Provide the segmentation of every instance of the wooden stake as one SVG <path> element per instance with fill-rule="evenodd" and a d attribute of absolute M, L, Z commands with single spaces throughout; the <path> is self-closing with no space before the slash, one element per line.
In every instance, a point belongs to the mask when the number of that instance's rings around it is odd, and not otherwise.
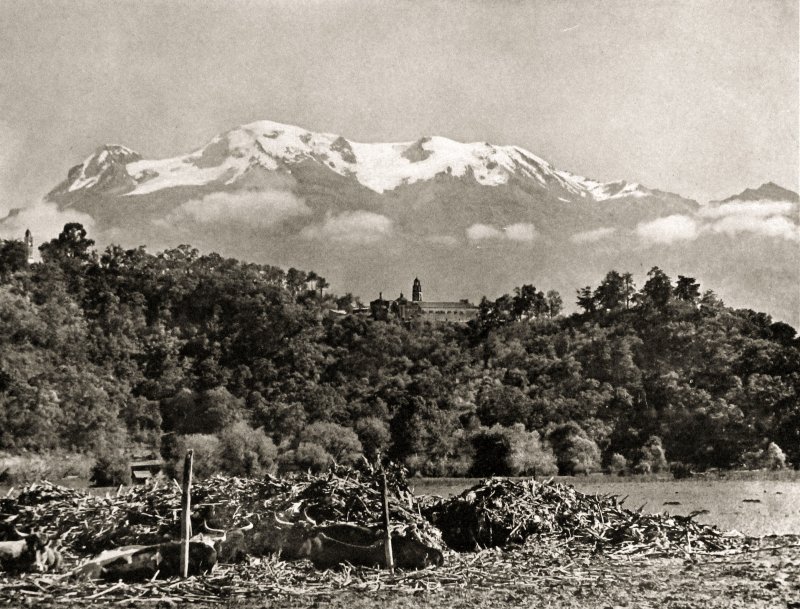
<path fill-rule="evenodd" d="M 387 567 L 393 575 L 394 573 L 394 565 L 389 513 L 387 481 L 385 470 L 381 467 L 382 483 L 382 494 L 383 516 L 384 539 L 385 549 L 385 558 Z"/>
<path fill-rule="evenodd" d="M 181 515 L 181 545 L 180 562 L 181 576 L 184 578 L 188 577 L 189 561 L 189 540 L 192 536 L 191 517 L 191 491 L 193 460 L 193 450 L 188 450 L 185 458 L 183 476 Z"/>

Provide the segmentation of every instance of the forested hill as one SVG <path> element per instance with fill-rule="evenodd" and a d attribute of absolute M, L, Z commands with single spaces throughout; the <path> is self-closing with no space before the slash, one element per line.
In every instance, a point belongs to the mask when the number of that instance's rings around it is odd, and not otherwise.
<path fill-rule="evenodd" d="M 0 450 L 76 449 L 101 454 L 159 446 L 167 458 L 186 445 L 196 446 L 210 464 L 254 474 L 275 465 L 321 468 L 330 462 L 387 455 L 426 475 L 505 474 L 609 468 L 651 471 L 668 467 L 665 460 L 695 468 L 800 464 L 800 344 L 792 327 L 750 310 L 732 310 L 690 277 L 670 278 L 655 267 L 639 290 L 627 274 L 612 272 L 576 294 L 583 313 L 560 317 L 558 295 L 523 286 L 494 301 L 483 300 L 478 318 L 470 326 L 386 323 L 355 315 L 333 318 L 326 312 L 351 306 L 354 298 L 332 296 L 324 279 L 314 273 L 250 264 L 182 247 L 155 254 L 113 247 L 97 253 L 82 226 L 71 224 L 56 239 L 40 247 L 42 263 L 27 264 L 24 244 L 14 241 L 0 242 Z"/>

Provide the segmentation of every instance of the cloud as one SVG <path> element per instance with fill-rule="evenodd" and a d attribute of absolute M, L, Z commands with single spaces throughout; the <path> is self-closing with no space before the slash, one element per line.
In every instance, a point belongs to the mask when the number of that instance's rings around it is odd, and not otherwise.
<path fill-rule="evenodd" d="M 638 224 L 635 230 L 636 234 L 642 239 L 649 242 L 669 244 L 679 241 L 695 240 L 699 233 L 699 229 L 698 222 L 691 217 L 679 214 L 675 214 L 657 219 L 649 222 L 643 222 Z"/>
<path fill-rule="evenodd" d="M 0 220 L 0 238 L 7 239 L 23 239 L 26 229 L 30 229 L 36 242 L 35 249 L 40 244 L 58 236 L 65 224 L 73 222 L 81 223 L 88 230 L 94 226 L 95 222 L 90 215 L 73 210 L 60 211 L 55 204 L 41 201 L 28 207 L 17 210 Z"/>
<path fill-rule="evenodd" d="M 529 223 L 515 223 L 504 228 L 505 235 L 509 240 L 523 242 L 532 242 L 537 238 L 538 234 L 533 224 Z"/>
<path fill-rule="evenodd" d="M 783 216 L 764 217 L 741 215 L 730 215 L 719 220 L 708 226 L 708 230 L 718 233 L 722 233 L 732 237 L 744 232 L 748 232 L 769 237 L 782 238 L 787 240 L 800 241 L 800 227 L 793 223 L 787 218 Z"/>
<path fill-rule="evenodd" d="M 506 226 L 501 230 L 494 226 L 480 223 L 476 223 L 466 229 L 467 238 L 472 241 L 488 240 L 493 239 L 502 239 L 520 242 L 530 242 L 536 239 L 538 235 L 534 225 L 530 223 L 517 223 Z"/>
<path fill-rule="evenodd" d="M 257 228 L 269 228 L 293 217 L 307 215 L 312 212 L 303 200 L 287 190 L 243 191 L 241 192 L 218 192 L 184 202 L 158 224 L 164 223 L 174 225 L 188 220 L 203 224 L 231 223 L 244 224 Z"/>
<path fill-rule="evenodd" d="M 790 201 L 781 201 L 764 200 L 760 201 L 743 201 L 724 203 L 719 205 L 703 207 L 697 214 L 706 218 L 717 218 L 731 216 L 766 217 L 780 215 L 788 215 L 797 213 L 797 204 Z"/>
<path fill-rule="evenodd" d="M 573 234 L 569 239 L 574 243 L 591 243 L 599 241 L 609 237 L 616 232 L 616 229 L 611 227 L 602 227 L 600 228 L 581 232 Z"/>
<path fill-rule="evenodd" d="M 503 234 L 500 230 L 492 226 L 484 224 L 476 223 L 467 228 L 466 233 L 468 239 L 475 241 L 489 239 L 502 238 Z"/>
<path fill-rule="evenodd" d="M 742 233 L 751 233 L 774 238 L 779 238 L 796 241 L 800 239 L 800 228 L 795 221 L 798 213 L 798 204 L 790 201 L 779 201 L 764 200 L 760 201 L 736 201 L 703 208 L 699 211 L 699 215 L 710 221 L 704 228 L 711 232 L 725 234 L 732 237 Z"/>
<path fill-rule="evenodd" d="M 308 239 L 324 240 L 341 243 L 364 244 L 371 244 L 384 239 L 392 233 L 392 221 L 384 215 L 361 210 L 346 212 L 336 215 L 328 215 L 322 224 L 308 226 L 301 231 L 301 235 Z"/>
<path fill-rule="evenodd" d="M 664 243 L 695 239 L 702 234 L 724 234 L 732 238 L 745 232 L 771 238 L 800 241 L 800 227 L 797 222 L 799 204 L 791 201 L 781 201 L 764 200 L 760 201 L 734 201 L 717 205 L 711 205 L 701 208 L 694 217 L 682 215 L 674 215 L 639 224 L 635 231 L 645 241 Z"/>

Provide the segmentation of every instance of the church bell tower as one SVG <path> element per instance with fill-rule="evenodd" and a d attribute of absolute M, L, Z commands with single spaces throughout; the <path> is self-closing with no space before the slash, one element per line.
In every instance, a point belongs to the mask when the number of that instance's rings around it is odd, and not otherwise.
<path fill-rule="evenodd" d="M 34 258 L 33 256 L 34 252 L 33 247 L 33 239 L 31 231 L 27 228 L 24 237 L 24 244 L 25 244 L 27 260 L 29 264 L 33 262 Z"/>
<path fill-rule="evenodd" d="M 417 278 L 415 278 L 413 283 L 412 292 L 412 302 L 422 302 L 422 289 L 420 280 Z"/>

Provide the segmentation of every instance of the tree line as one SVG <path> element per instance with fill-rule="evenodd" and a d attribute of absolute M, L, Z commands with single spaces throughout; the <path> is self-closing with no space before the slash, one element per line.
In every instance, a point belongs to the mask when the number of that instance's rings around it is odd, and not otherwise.
<path fill-rule="evenodd" d="M 58 237 L 40 246 L 41 262 L 28 265 L 24 243 L 0 241 L 0 449 L 7 451 L 83 450 L 107 464 L 137 450 L 153 449 L 172 461 L 191 445 L 208 473 L 217 470 L 254 475 L 277 467 L 321 470 L 331 464 L 389 456 L 421 475 L 461 475 L 574 473 L 602 469 L 621 472 L 800 465 L 800 343 L 792 327 L 759 312 L 732 309 L 690 277 L 671 278 L 655 266 L 640 289 L 630 274 L 611 271 L 596 285 L 577 290 L 578 313 L 563 316 L 561 295 L 526 284 L 494 300 L 482 299 L 476 319 L 466 325 L 375 321 L 362 315 L 330 316 L 330 309 L 351 309 L 359 303 L 353 295 L 336 296 L 317 273 L 242 262 L 182 246 L 157 253 L 111 246 L 99 253 L 81 225 L 68 223 Z"/>

